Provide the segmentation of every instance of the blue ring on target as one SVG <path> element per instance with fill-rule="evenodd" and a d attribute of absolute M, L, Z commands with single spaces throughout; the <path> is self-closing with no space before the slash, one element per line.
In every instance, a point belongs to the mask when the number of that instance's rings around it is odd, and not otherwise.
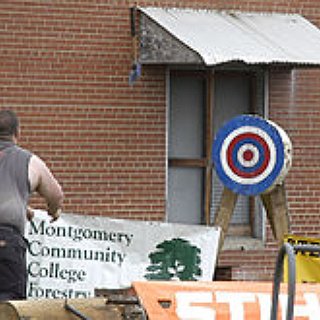
<path fill-rule="evenodd" d="M 251 115 L 240 115 L 230 120 L 217 132 L 212 149 L 212 158 L 217 175 L 223 184 L 235 193 L 247 195 L 256 195 L 262 193 L 270 187 L 271 187 L 280 174 L 284 166 L 285 157 L 284 150 L 284 144 L 280 134 L 274 125 L 260 117 Z"/>

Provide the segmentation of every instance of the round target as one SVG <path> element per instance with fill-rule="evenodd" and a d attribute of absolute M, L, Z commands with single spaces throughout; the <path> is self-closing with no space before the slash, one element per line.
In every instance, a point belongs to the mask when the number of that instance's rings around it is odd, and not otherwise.
<path fill-rule="evenodd" d="M 283 132 L 280 133 L 275 125 L 268 121 L 256 116 L 246 115 L 242 115 L 234 118 L 227 123 L 219 130 L 213 143 L 212 156 L 216 171 L 218 176 L 224 185 L 236 193 L 248 195 L 255 195 L 263 192 L 272 186 L 275 182 L 279 182 L 279 177 L 284 175 L 282 170 L 288 170 L 285 164 L 285 148 L 283 140 Z"/>

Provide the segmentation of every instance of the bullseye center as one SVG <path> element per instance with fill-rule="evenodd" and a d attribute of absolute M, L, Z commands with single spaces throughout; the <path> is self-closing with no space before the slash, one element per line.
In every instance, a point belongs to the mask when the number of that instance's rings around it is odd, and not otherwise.
<path fill-rule="evenodd" d="M 237 152 L 237 159 L 240 165 L 246 168 L 249 168 L 254 166 L 259 162 L 259 158 L 260 154 L 258 148 L 252 144 L 248 143 L 246 143 L 241 146 Z"/>
<path fill-rule="evenodd" d="M 244 150 L 243 157 L 245 161 L 251 161 L 253 159 L 254 155 L 252 151 L 253 150 L 246 150 L 245 152 Z"/>

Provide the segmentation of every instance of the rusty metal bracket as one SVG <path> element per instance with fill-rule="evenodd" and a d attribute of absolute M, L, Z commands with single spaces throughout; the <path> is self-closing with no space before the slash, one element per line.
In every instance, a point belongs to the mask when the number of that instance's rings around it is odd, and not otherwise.
<path fill-rule="evenodd" d="M 65 299 L 64 308 L 68 311 L 72 313 L 78 317 L 79 319 L 86 320 L 91 320 L 91 319 L 82 314 L 82 313 L 69 304 L 68 305 L 67 299 Z"/>
<path fill-rule="evenodd" d="M 95 289 L 95 296 L 103 296 L 106 300 L 106 305 L 116 306 L 121 311 L 121 315 L 123 320 L 147 320 L 148 318 L 145 310 L 140 302 L 140 300 L 133 288 L 129 287 L 130 288 L 116 289 Z"/>
<path fill-rule="evenodd" d="M 107 297 L 106 305 L 107 304 L 116 305 L 122 308 L 122 316 L 124 320 L 146 320 L 148 319 L 144 309 L 141 305 L 139 300 L 137 296 L 135 296 L 129 295 L 129 296 L 118 294 L 112 294 Z"/>

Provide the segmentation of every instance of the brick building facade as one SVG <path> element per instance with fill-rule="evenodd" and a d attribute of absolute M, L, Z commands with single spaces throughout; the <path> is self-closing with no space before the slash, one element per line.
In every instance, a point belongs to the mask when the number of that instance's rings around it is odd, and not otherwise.
<path fill-rule="evenodd" d="M 133 57 L 132 40 L 130 29 L 130 9 L 136 2 L 124 0 L 98 0 L 30 1 L 11 0 L 0 2 L 0 49 L 1 65 L 0 108 L 12 108 L 19 114 L 22 124 L 21 145 L 30 149 L 46 160 L 63 187 L 66 195 L 64 211 L 78 214 L 101 215 L 117 218 L 155 220 L 166 220 L 167 164 L 167 67 L 163 65 L 147 65 L 142 67 L 142 75 L 133 86 L 127 83 Z M 319 163 L 320 113 L 320 70 L 316 68 L 286 68 L 270 67 L 268 77 L 269 97 L 269 117 L 283 127 L 291 137 L 294 147 L 293 166 L 286 180 L 288 205 L 293 233 L 305 236 L 319 237 L 320 167 Z M 154 6 L 202 9 L 215 9 L 263 12 L 298 13 L 320 28 L 320 2 L 305 0 L 284 1 L 246 0 L 220 1 L 150 1 L 139 1 L 138 6 Z M 270 280 L 273 271 L 277 247 L 266 222 L 263 247 L 240 250 L 225 250 L 219 258 L 218 265 L 228 271 L 232 279 L 259 280 Z M 33 206 L 41 208 L 44 204 L 35 196 L 32 200 Z"/>

